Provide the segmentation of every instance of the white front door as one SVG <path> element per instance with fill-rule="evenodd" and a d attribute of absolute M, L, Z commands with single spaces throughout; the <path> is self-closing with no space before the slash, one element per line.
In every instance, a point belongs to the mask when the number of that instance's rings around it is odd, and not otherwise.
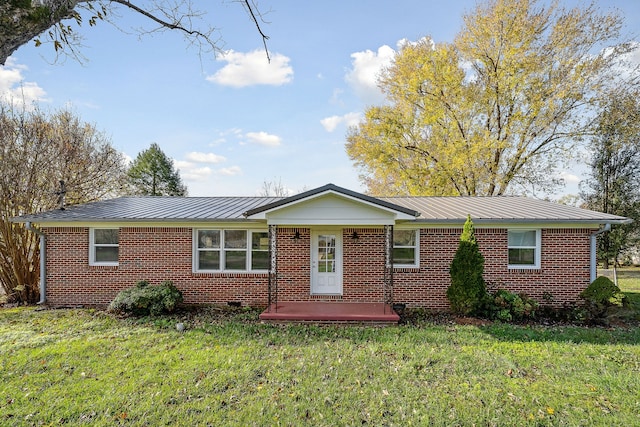
<path fill-rule="evenodd" d="M 342 235 L 341 230 L 331 230 L 329 231 L 314 231 L 312 237 L 311 260 L 311 294 L 342 295 Z"/>

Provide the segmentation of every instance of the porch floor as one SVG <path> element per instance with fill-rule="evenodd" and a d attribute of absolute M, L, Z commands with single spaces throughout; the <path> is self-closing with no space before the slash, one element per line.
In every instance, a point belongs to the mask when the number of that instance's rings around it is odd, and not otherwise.
<path fill-rule="evenodd" d="M 260 319 L 269 322 L 306 322 L 329 323 L 362 323 L 385 324 L 397 324 L 400 318 L 390 305 L 382 303 L 354 303 L 312 301 L 308 302 L 278 302 L 277 307 L 274 303 L 259 315 Z"/>

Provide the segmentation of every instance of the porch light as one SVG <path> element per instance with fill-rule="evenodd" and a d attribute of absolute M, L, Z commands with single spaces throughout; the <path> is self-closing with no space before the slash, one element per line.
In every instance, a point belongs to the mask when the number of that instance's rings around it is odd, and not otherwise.
<path fill-rule="evenodd" d="M 293 240 L 298 241 L 300 238 L 300 233 L 299 231 L 295 231 L 295 233 L 292 238 Z"/>
<path fill-rule="evenodd" d="M 353 231 L 353 233 L 351 235 L 351 239 L 354 240 L 358 240 L 360 238 L 359 234 L 355 231 Z"/>

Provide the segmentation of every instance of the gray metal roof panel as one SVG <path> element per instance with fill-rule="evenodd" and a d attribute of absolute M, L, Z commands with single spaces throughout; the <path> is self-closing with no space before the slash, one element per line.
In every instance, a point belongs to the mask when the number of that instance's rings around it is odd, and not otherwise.
<path fill-rule="evenodd" d="M 15 219 L 22 222 L 30 221 L 35 222 L 51 221 L 56 222 L 102 221 L 126 220 L 135 221 L 170 220 L 180 221 L 209 220 L 233 220 L 244 219 L 243 213 L 248 210 L 280 199 L 276 197 L 122 197 L 70 207 L 64 210 L 55 210 L 23 216 Z"/>
<path fill-rule="evenodd" d="M 65 222 L 164 221 L 182 222 L 205 221 L 225 221 L 246 220 L 245 213 L 266 206 L 279 206 L 278 203 L 289 198 L 271 197 L 123 197 L 70 207 L 65 210 L 55 210 L 18 217 L 13 221 L 22 222 Z M 400 197 L 380 198 L 380 205 L 393 206 L 421 214 L 416 220 L 422 222 L 446 223 L 463 222 L 469 214 L 476 222 L 551 222 L 618 223 L 629 222 L 627 218 L 525 197 L 503 196 L 505 197 Z"/>
<path fill-rule="evenodd" d="M 469 214 L 474 221 L 540 221 L 549 222 L 554 221 L 565 222 L 569 221 L 580 222 L 626 222 L 627 218 L 541 200 L 524 197 L 512 196 L 503 196 L 499 197 L 391 197 L 382 199 L 420 212 L 419 221 L 464 221 Z"/>

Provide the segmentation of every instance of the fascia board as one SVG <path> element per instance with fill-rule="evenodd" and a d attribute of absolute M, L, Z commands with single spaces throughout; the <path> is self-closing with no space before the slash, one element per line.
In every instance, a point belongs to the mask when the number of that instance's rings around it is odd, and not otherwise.
<path fill-rule="evenodd" d="M 229 228 L 264 228 L 267 224 L 263 221 L 241 220 L 209 220 L 205 221 L 198 219 L 199 220 L 187 221 L 183 220 L 179 221 L 167 221 L 169 220 L 153 221 L 146 220 L 134 221 L 128 220 L 124 221 L 120 220 L 72 221 L 51 221 L 37 222 L 33 221 L 39 228 L 65 227 L 87 227 L 91 228 L 120 227 L 152 227 L 175 228 L 188 227 L 188 228 L 211 227 L 211 226 Z"/>
<path fill-rule="evenodd" d="M 415 216 L 375 203 L 345 194 L 344 193 L 329 189 L 325 191 L 315 194 L 281 205 L 248 216 L 247 219 L 264 219 L 268 218 L 268 214 L 283 209 L 293 207 L 297 205 L 307 203 L 318 198 L 324 197 L 328 195 L 333 195 L 360 204 L 394 214 L 397 219 L 415 220 Z"/>
<path fill-rule="evenodd" d="M 540 220 L 535 221 L 511 220 L 477 220 L 473 219 L 473 224 L 475 228 L 575 228 L 573 229 L 584 228 L 595 229 L 607 223 L 617 224 L 616 222 L 591 220 L 589 221 L 582 221 Z M 417 220 L 412 223 L 421 228 L 440 228 L 463 227 L 465 220 L 461 219 L 457 220 Z M 403 223 L 404 224 L 411 224 L 411 222 Z"/>

